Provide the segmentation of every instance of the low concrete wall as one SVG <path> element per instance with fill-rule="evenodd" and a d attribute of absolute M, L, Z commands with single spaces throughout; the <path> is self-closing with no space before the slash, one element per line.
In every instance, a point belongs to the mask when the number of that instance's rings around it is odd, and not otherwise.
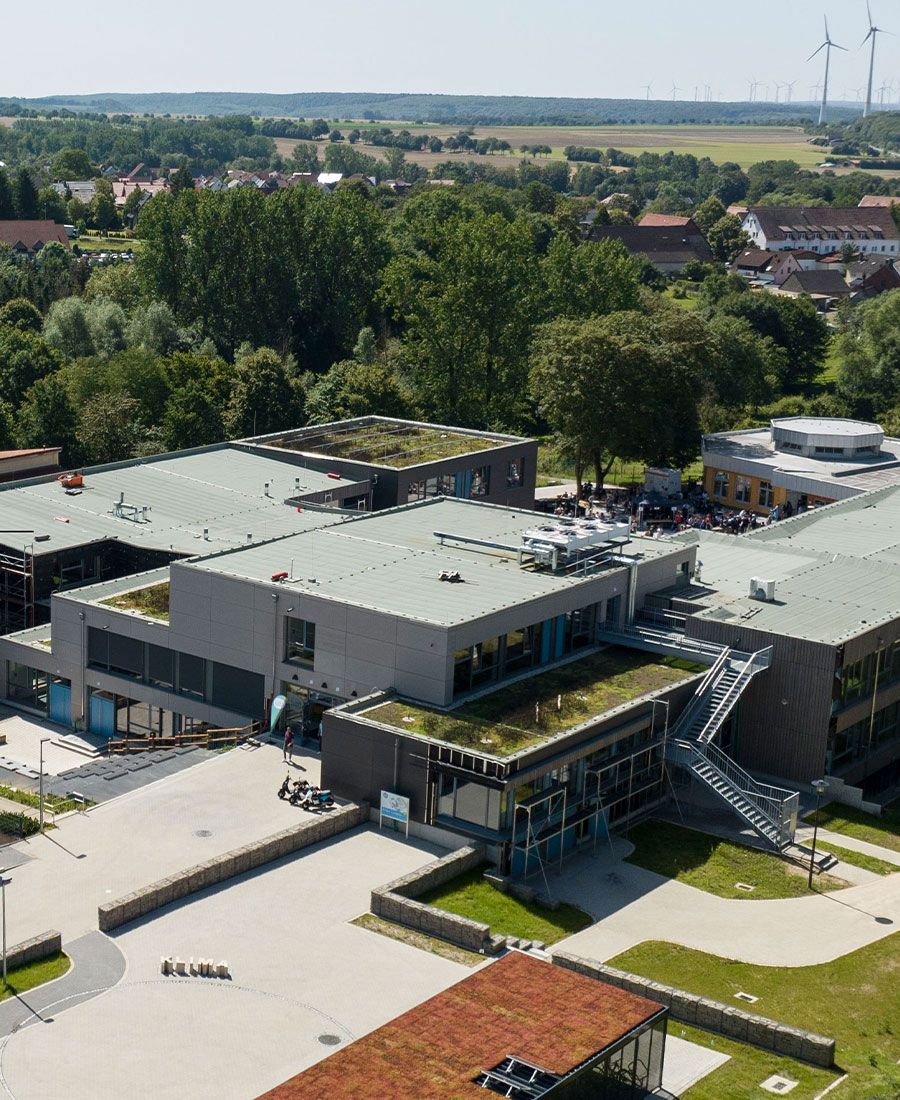
<path fill-rule="evenodd" d="M 880 817 L 882 810 L 881 804 L 864 800 L 862 789 L 848 784 L 838 777 L 826 776 L 828 784 L 827 800 L 849 806 Z"/>
<path fill-rule="evenodd" d="M 462 874 L 481 866 L 485 858 L 484 848 L 468 845 L 407 875 L 372 891 L 371 898 L 371 912 L 375 915 L 427 934 L 441 938 L 474 952 L 488 951 L 491 944 L 491 933 L 488 925 L 458 916 L 420 902 L 415 899 Z"/>
<path fill-rule="evenodd" d="M 14 969 L 44 959 L 59 953 L 62 949 L 61 932 L 51 930 L 9 948 L 7 952 L 7 968 Z"/>
<path fill-rule="evenodd" d="M 603 965 L 595 961 L 560 952 L 553 956 L 554 964 L 648 998 L 668 1008 L 673 1018 L 747 1043 L 819 1066 L 829 1068 L 834 1064 L 835 1040 L 749 1013 L 735 1006 L 727 1005 Z"/>
<path fill-rule="evenodd" d="M 182 898 L 356 827 L 368 820 L 369 807 L 366 803 L 343 806 L 256 841 L 242 848 L 227 852 L 204 863 L 185 869 L 166 879 L 155 882 L 133 893 L 98 907 L 98 926 L 101 931 L 107 932 Z"/>

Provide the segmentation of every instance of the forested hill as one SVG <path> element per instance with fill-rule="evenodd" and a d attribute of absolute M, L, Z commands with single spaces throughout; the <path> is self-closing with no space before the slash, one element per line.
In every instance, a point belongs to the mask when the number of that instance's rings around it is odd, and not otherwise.
<path fill-rule="evenodd" d="M 254 114 L 268 116 L 384 119 L 455 124 L 489 124 L 596 125 L 648 123 L 733 124 L 784 124 L 810 121 L 815 112 L 808 104 L 732 103 L 631 99 L 594 99 L 370 93 L 318 92 L 283 94 L 215 92 L 184 93 L 104 93 L 14 100 L 24 108 L 119 113 L 198 115 Z M 835 107 L 831 117 L 850 118 L 858 114 L 858 109 Z"/>

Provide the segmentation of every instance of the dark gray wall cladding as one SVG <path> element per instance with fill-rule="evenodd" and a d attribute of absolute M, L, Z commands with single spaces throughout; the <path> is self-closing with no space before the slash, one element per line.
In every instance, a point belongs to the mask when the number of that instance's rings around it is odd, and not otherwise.
<path fill-rule="evenodd" d="M 9 969 L 14 969 L 49 957 L 59 953 L 62 949 L 61 936 L 60 932 L 51 930 L 9 948 L 7 952 L 7 965 Z"/>
<path fill-rule="evenodd" d="M 227 852 L 206 862 L 183 870 L 166 879 L 148 885 L 131 894 L 98 907 L 98 928 L 105 933 L 180 899 L 356 827 L 368 820 L 369 805 L 351 804 L 334 809 L 324 816 L 309 819 L 280 832 L 253 842 L 245 847 Z"/>
<path fill-rule="evenodd" d="M 645 997 L 669 1008 L 672 1018 L 769 1050 L 819 1066 L 830 1068 L 834 1063 L 836 1040 L 745 1012 L 737 1007 L 704 998 L 642 977 L 617 970 L 591 960 L 560 952 L 553 955 L 553 964 Z"/>
<path fill-rule="evenodd" d="M 458 916 L 420 902 L 415 899 L 457 877 L 480 866 L 485 860 L 485 850 L 478 846 L 462 848 L 407 875 L 372 891 L 370 906 L 374 915 L 435 937 L 441 938 L 474 952 L 488 951 L 490 944 L 490 929 L 488 925 Z"/>

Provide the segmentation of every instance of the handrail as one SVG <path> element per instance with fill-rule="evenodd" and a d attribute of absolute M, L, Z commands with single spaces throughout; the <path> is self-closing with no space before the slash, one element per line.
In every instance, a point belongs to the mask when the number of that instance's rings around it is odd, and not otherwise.
<path fill-rule="evenodd" d="M 708 642 L 690 637 L 680 632 L 656 630 L 650 627 L 614 627 L 602 623 L 597 634 L 604 635 L 621 636 L 642 638 L 643 640 L 673 649 L 689 650 L 694 652 L 717 657 L 727 648 L 717 643 Z"/>
<path fill-rule="evenodd" d="M 107 755 L 130 752 L 170 749 L 185 746 L 212 748 L 228 743 L 236 745 L 258 735 L 262 728 L 262 722 L 256 721 L 243 727 L 217 728 L 201 731 L 175 734 L 167 737 L 127 738 L 108 741 L 106 747 Z"/>
<path fill-rule="evenodd" d="M 711 740 L 718 728 L 717 720 L 724 707 L 723 717 L 727 716 L 734 702 L 740 695 L 753 674 L 749 670 L 753 662 L 752 654 L 740 669 L 737 675 L 722 697 L 697 735 L 697 740 L 706 743 Z M 712 732 L 707 736 L 707 731 L 712 726 Z"/>

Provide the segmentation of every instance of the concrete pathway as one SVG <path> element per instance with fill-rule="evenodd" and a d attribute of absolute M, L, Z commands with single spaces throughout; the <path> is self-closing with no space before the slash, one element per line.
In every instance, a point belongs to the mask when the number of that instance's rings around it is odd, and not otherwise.
<path fill-rule="evenodd" d="M 792 967 L 824 963 L 889 935 L 900 927 L 900 874 L 873 877 L 870 882 L 831 893 L 784 900 L 727 900 L 621 861 L 628 852 L 627 841 L 614 841 L 615 856 L 605 847 L 598 849 L 598 858 L 582 855 L 567 863 L 561 876 L 548 876 L 552 895 L 581 906 L 593 915 L 598 923 L 560 943 L 557 949 L 604 961 L 646 940 L 662 940 L 755 964 Z"/>
<path fill-rule="evenodd" d="M 677 1022 L 670 1020 L 668 1033 L 666 1039 L 662 1084 L 664 1088 L 675 1096 L 680 1096 L 700 1080 L 718 1068 L 730 1059 L 730 1055 L 719 1052 L 681 1038 L 671 1032 L 677 1029 Z"/>
<path fill-rule="evenodd" d="M 820 827 L 818 830 L 817 847 L 829 851 L 829 845 L 833 845 L 872 856 L 894 864 L 900 869 L 900 852 L 878 845 Z M 800 825 L 797 830 L 796 837 L 797 843 L 811 844 L 813 835 L 813 826 Z"/>
<path fill-rule="evenodd" d="M 58 979 L 0 1003 L 0 1037 L 6 1037 L 26 1026 L 54 1022 L 49 1013 L 52 1006 L 54 1012 L 80 1004 L 114 986 L 124 975 L 126 967 L 124 955 L 108 937 L 99 932 L 91 932 L 63 946 L 72 963 L 70 970 Z"/>

